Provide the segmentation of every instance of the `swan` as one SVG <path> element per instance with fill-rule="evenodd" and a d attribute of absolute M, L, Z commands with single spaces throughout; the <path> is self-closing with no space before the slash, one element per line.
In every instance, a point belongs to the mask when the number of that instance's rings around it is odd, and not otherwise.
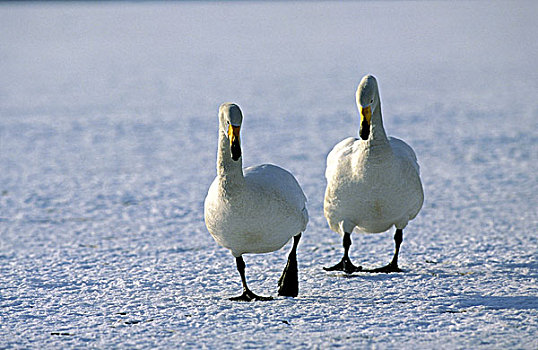
<path fill-rule="evenodd" d="M 278 283 L 279 287 L 278 295 L 296 297 L 298 293 L 298 278 L 296 252 L 299 241 L 308 221 L 308 214 L 306 206 L 306 198 L 299 184 L 291 173 L 275 165 L 267 164 L 242 169 L 242 153 L 240 139 L 240 130 L 243 118 L 241 110 L 235 103 L 223 103 L 219 109 L 219 120 L 217 166 L 217 175 L 210 187 L 204 205 L 204 219 L 208 231 L 219 245 L 230 250 L 236 261 L 236 266 L 241 278 L 243 289 L 242 295 L 229 299 L 236 301 L 269 300 L 273 298 L 256 295 L 248 288 L 245 273 L 244 254 L 258 254 L 271 252 L 281 249 L 293 236 L 294 242 L 286 266 Z"/>
<path fill-rule="evenodd" d="M 361 81 L 356 92 L 356 100 L 360 115 L 359 138 L 346 138 L 335 146 L 327 157 L 326 177 L 327 185 L 324 200 L 324 214 L 331 229 L 343 236 L 344 256 L 338 264 L 324 269 L 328 271 L 341 271 L 352 273 L 357 271 L 372 272 L 400 272 L 398 265 L 398 255 L 403 236 L 403 230 L 409 222 L 417 216 L 423 204 L 424 196 L 416 155 L 412 148 L 403 141 L 393 137 L 387 137 L 383 127 L 380 98 L 376 78 L 367 74 Z M 355 228 L 364 233 L 378 233 L 388 231 L 393 225 L 396 229 L 394 236 L 395 252 L 392 261 L 386 266 L 369 270 L 353 265 L 349 257 L 349 248 L 351 244 L 351 234 Z"/>

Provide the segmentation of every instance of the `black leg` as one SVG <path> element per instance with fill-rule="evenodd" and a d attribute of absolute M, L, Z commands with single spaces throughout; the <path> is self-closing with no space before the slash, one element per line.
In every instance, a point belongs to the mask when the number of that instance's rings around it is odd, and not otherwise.
<path fill-rule="evenodd" d="M 299 288 L 298 279 L 298 272 L 296 254 L 297 247 L 301 237 L 302 233 L 294 236 L 294 241 L 292 249 L 289 255 L 287 263 L 285 268 L 279 280 L 278 284 L 279 286 L 278 295 L 282 296 L 295 297 L 298 295 Z"/>
<path fill-rule="evenodd" d="M 394 236 L 395 246 L 395 252 L 392 261 L 387 265 L 383 267 L 369 270 L 362 270 L 365 272 L 378 273 L 403 272 L 398 266 L 398 257 L 401 244 L 403 240 L 403 229 L 397 229 Z"/>
<path fill-rule="evenodd" d="M 331 267 L 324 267 L 324 270 L 329 271 L 343 271 L 349 274 L 358 271 L 362 271 L 362 267 L 353 265 L 349 257 L 349 248 L 352 244 L 351 237 L 351 233 L 345 232 L 343 239 L 344 255 L 339 263 Z"/>
<path fill-rule="evenodd" d="M 245 264 L 242 255 L 236 258 L 237 269 L 239 272 L 241 277 L 243 288 L 243 294 L 237 297 L 230 298 L 230 300 L 234 301 L 238 301 L 267 300 L 272 300 L 272 297 L 265 297 L 259 296 L 255 294 L 248 288 L 245 275 Z"/>

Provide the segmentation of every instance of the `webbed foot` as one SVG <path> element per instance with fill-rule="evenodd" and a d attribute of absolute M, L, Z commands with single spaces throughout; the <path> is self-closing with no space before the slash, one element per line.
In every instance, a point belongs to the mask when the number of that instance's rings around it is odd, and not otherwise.
<path fill-rule="evenodd" d="M 373 269 L 366 269 L 362 272 L 377 273 L 383 273 L 400 272 L 404 271 L 398 267 L 398 257 L 400 248 L 403 238 L 403 229 L 397 229 L 394 236 L 395 244 L 395 252 L 392 261 L 387 265 L 379 268 Z"/>
<path fill-rule="evenodd" d="M 298 272 L 297 261 L 296 254 L 297 246 L 301 237 L 301 234 L 294 237 L 294 242 L 293 247 L 289 255 L 287 263 L 285 268 L 279 280 L 278 284 L 279 288 L 278 293 L 279 296 L 293 297 L 297 297 L 299 291 Z"/>
<path fill-rule="evenodd" d="M 329 271 L 342 271 L 348 274 L 355 272 L 363 271 L 362 266 L 355 266 L 348 257 L 343 257 L 341 261 L 337 264 L 331 267 L 323 267 L 324 270 Z"/>
<path fill-rule="evenodd" d="M 240 301 L 249 302 L 254 300 L 259 301 L 266 301 L 273 300 L 273 298 L 271 297 L 258 296 L 251 291 L 249 290 L 245 290 L 242 295 L 235 297 L 228 298 L 232 301 Z"/>
<path fill-rule="evenodd" d="M 366 269 L 362 270 L 363 272 L 374 273 L 386 273 L 399 272 L 403 272 L 403 270 L 399 268 L 397 264 L 391 263 L 387 265 L 379 268 L 371 269 Z"/>

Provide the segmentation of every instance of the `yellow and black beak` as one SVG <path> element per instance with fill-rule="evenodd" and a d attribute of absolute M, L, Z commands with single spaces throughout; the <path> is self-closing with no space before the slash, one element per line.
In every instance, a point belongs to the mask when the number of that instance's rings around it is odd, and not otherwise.
<path fill-rule="evenodd" d="M 368 139 L 370 134 L 371 118 L 371 108 L 372 107 L 369 106 L 365 107 L 361 107 L 360 109 L 361 119 L 359 135 L 361 139 L 366 140 Z"/>
<path fill-rule="evenodd" d="M 236 126 L 230 125 L 228 131 L 228 136 L 229 136 L 231 151 L 233 161 L 237 161 L 241 156 L 240 137 L 239 138 L 240 130 L 240 126 Z"/>

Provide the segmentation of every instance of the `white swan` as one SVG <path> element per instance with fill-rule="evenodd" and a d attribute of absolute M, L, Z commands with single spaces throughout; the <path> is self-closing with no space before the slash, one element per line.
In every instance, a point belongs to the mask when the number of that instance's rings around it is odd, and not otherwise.
<path fill-rule="evenodd" d="M 300 186 L 291 173 L 277 166 L 268 164 L 242 169 L 242 160 L 239 134 L 243 116 L 239 107 L 231 103 L 223 103 L 219 109 L 219 135 L 217 159 L 217 175 L 209 189 L 204 206 L 204 215 L 207 229 L 219 245 L 229 249 L 236 260 L 237 268 L 241 277 L 243 288 L 243 295 L 230 299 L 244 301 L 272 299 L 268 297 L 261 297 L 255 294 L 248 288 L 245 276 L 245 265 L 242 255 L 249 253 L 265 253 L 279 250 L 294 236 L 294 243 L 285 269 L 279 281 L 279 295 L 296 297 L 298 293 L 298 284 L 296 250 L 302 233 L 305 229 L 308 221 L 308 213 L 306 207 L 306 198 Z"/>
<path fill-rule="evenodd" d="M 382 122 L 380 98 L 376 79 L 371 75 L 367 75 L 361 80 L 356 93 L 357 104 L 361 117 L 358 139 L 350 137 L 338 143 L 328 155 L 326 173 L 327 185 L 324 202 L 324 213 L 331 229 L 343 235 L 344 256 L 337 265 L 325 269 L 329 271 L 338 270 L 350 273 L 357 271 L 376 272 L 398 272 L 398 255 L 404 229 L 410 220 L 414 219 L 422 207 L 424 198 L 417 160 L 413 149 L 403 141 L 393 137 L 387 137 Z M 348 255 L 351 242 L 351 233 L 356 228 L 360 231 L 368 233 L 377 233 L 386 231 L 394 225 L 397 229 L 394 238 L 396 247 L 392 262 L 386 266 L 368 271 L 353 265 Z"/>

